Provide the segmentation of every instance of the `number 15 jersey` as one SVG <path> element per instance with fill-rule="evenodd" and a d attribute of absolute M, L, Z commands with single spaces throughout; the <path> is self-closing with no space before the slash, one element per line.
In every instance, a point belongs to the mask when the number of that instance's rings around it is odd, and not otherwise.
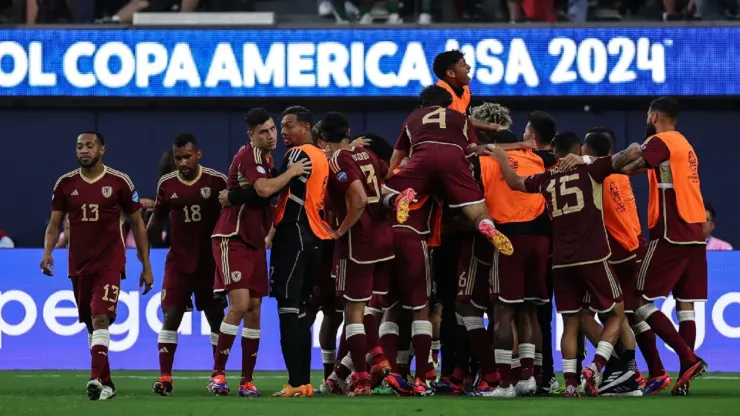
<path fill-rule="evenodd" d="M 591 164 L 577 166 L 565 171 L 557 167 L 543 173 L 533 175 L 525 179 L 526 191 L 530 193 L 541 193 L 545 198 L 548 210 L 552 219 L 553 235 L 553 268 L 570 267 L 600 262 L 609 258 L 611 253 L 603 218 L 602 182 L 613 173 L 611 157 L 596 158 Z"/>
<path fill-rule="evenodd" d="M 358 222 L 338 242 L 336 249 L 341 258 L 348 258 L 356 263 L 367 264 L 388 260 L 394 258 L 391 224 L 387 214 L 383 209 L 381 192 L 383 181 L 388 172 L 387 164 L 370 151 L 361 146 L 337 151 L 329 160 L 330 172 L 327 187 L 333 211 L 340 225 L 347 215 L 346 195 L 352 183 L 357 181 L 361 183 L 367 196 L 367 204 Z"/>

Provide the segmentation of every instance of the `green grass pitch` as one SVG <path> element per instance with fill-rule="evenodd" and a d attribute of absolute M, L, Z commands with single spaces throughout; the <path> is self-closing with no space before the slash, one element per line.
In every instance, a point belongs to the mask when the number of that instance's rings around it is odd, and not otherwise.
<path fill-rule="evenodd" d="M 667 391 L 657 397 L 627 398 L 594 398 L 566 399 L 559 397 L 544 397 L 504 399 L 435 396 L 426 398 L 401 398 L 393 396 L 380 396 L 356 398 L 318 395 L 313 398 L 271 398 L 271 393 L 280 389 L 286 379 L 284 373 L 264 372 L 255 374 L 255 383 L 266 397 L 255 399 L 240 398 L 233 392 L 229 397 L 215 397 L 206 392 L 205 387 L 209 374 L 205 372 L 175 372 L 174 377 L 174 394 L 170 397 L 158 397 L 151 392 L 151 384 L 158 374 L 154 372 L 114 371 L 113 375 L 118 391 L 118 397 L 108 402 L 91 402 L 87 400 L 85 386 L 88 372 L 38 371 L 0 371 L 0 415 L 93 416 L 143 416 L 148 415 L 199 416 L 212 415 L 325 416 L 329 415 L 362 416 L 423 415 L 427 416 L 513 414 L 518 416 L 577 415 L 582 412 L 607 416 L 634 415 L 700 416 L 736 414 L 740 401 L 740 373 L 711 373 L 691 384 L 691 397 L 671 397 Z M 237 388 L 238 374 L 233 372 L 230 379 L 232 390 Z M 321 373 L 313 373 L 314 386 L 318 389 Z"/>

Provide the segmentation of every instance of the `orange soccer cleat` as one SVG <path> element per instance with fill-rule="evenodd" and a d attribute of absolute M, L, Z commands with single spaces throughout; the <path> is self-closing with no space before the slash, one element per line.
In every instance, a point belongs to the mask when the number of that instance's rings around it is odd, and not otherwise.
<path fill-rule="evenodd" d="M 280 391 L 273 393 L 272 397 L 313 397 L 315 393 L 313 387 L 309 384 L 296 387 L 293 387 L 286 383 Z"/>
<path fill-rule="evenodd" d="M 493 224 L 490 220 L 483 220 L 478 225 L 479 232 L 485 236 L 501 254 L 508 256 L 512 255 L 514 251 L 513 246 L 509 238 L 497 230 L 495 228 Z"/>
<path fill-rule="evenodd" d="M 415 190 L 408 188 L 400 193 L 397 198 L 395 203 L 396 211 L 396 218 L 399 224 L 402 224 L 406 222 L 409 216 L 410 206 L 416 196 Z"/>

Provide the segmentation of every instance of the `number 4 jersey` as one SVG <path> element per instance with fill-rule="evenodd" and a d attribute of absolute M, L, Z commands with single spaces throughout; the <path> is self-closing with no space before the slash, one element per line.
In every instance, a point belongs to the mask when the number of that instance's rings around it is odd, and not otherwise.
<path fill-rule="evenodd" d="M 367 196 L 367 204 L 358 222 L 338 242 L 336 248 L 340 258 L 349 259 L 357 263 L 373 263 L 393 258 L 393 241 L 391 224 L 387 212 L 384 212 L 381 195 L 382 181 L 386 176 L 388 171 L 388 166 L 373 153 L 361 146 L 337 151 L 332 157 L 329 162 L 330 171 L 327 188 L 332 206 L 332 210 L 335 214 L 337 221 L 341 224 L 347 215 L 346 195 L 351 185 L 357 180 L 361 183 Z"/>
<path fill-rule="evenodd" d="M 602 182 L 613 173 L 611 157 L 596 158 L 591 164 L 581 165 L 565 171 L 557 167 L 546 172 L 528 177 L 524 183 L 528 193 L 541 193 L 545 198 L 548 210 L 552 219 L 553 233 L 553 268 L 569 267 L 605 261 L 611 254 L 603 218 L 602 195 Z"/>

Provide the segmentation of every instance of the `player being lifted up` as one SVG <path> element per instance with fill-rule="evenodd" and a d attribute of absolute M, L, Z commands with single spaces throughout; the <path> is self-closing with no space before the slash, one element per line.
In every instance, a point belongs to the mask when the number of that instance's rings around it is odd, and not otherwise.
<path fill-rule="evenodd" d="M 109 326 L 115 321 L 121 280 L 125 275 L 126 255 L 121 218 L 125 214 L 129 218 L 135 238 L 138 255 L 143 267 L 140 278 L 140 287 L 144 287 L 143 295 L 151 290 L 153 279 L 149 258 L 149 245 L 140 210 L 139 197 L 131 180 L 128 175 L 103 165 L 102 158 L 106 150 L 104 137 L 98 132 L 85 132 L 77 137 L 76 152 L 80 168 L 61 176 L 54 186 L 50 219 L 46 232 L 43 257 L 40 266 L 43 273 L 52 277 L 54 266 L 52 252 L 58 240 L 60 227 L 66 214 L 69 218 L 69 229 L 74 238 L 70 239 L 68 276 L 72 282 L 80 322 L 87 326 L 91 360 L 91 375 L 86 387 L 89 400 L 105 400 L 116 396 L 116 390 L 111 378 L 108 350 L 110 339 Z"/>
<path fill-rule="evenodd" d="M 272 222 L 272 211 L 269 198 L 285 187 L 292 178 L 303 174 L 310 169 L 310 163 L 303 161 L 295 163 L 280 176 L 273 178 L 273 165 L 271 152 L 276 146 L 277 130 L 274 122 L 267 111 L 261 108 L 256 108 L 249 111 L 246 116 L 247 131 L 250 142 L 237 152 L 229 169 L 228 184 L 229 189 L 236 192 L 232 200 L 230 191 L 227 199 L 245 203 L 241 205 L 230 205 L 223 210 L 213 231 L 212 248 L 217 270 L 214 291 L 226 291 L 230 306 L 220 327 L 213 373 L 207 388 L 211 393 L 222 395 L 230 392 L 225 376 L 225 369 L 240 323 L 244 321 L 242 332 L 242 374 L 238 395 L 245 397 L 257 397 L 262 396 L 252 382 L 253 373 L 259 346 L 261 300 L 267 293 L 267 270 L 265 240 Z"/>
<path fill-rule="evenodd" d="M 202 155 L 195 137 L 189 134 L 181 134 L 174 139 L 172 151 L 178 170 L 161 177 L 158 185 L 154 212 L 146 229 L 151 239 L 162 232 L 167 215 L 170 219 L 170 248 L 167 254 L 161 297 L 162 308 L 164 315 L 163 325 L 158 337 L 160 376 L 152 385 L 153 392 L 168 397 L 173 389 L 172 368 L 179 337 L 177 332 L 185 312 L 193 310 L 193 295 L 196 310 L 204 311 L 211 330 L 211 342 L 215 356 L 219 327 L 224 317 L 225 301 L 214 297 L 213 290 L 215 267 L 211 246 L 211 234 L 218 220 L 221 208 L 218 198 L 219 193 L 227 187 L 226 178 L 223 174 L 198 164 Z"/>
<path fill-rule="evenodd" d="M 596 397 L 601 379 L 601 372 L 611 355 L 625 318 L 621 289 L 607 260 L 611 254 L 603 220 L 602 207 L 602 183 L 610 175 L 639 157 L 639 147 L 633 146 L 616 156 L 588 160 L 583 166 L 564 163 L 554 169 L 527 177 L 521 177 L 509 166 L 507 153 L 503 149 L 495 148 L 494 155 L 509 186 L 514 190 L 531 193 L 541 193 L 544 197 L 553 222 L 553 275 L 556 306 L 564 321 L 564 331 L 561 342 L 566 390 L 564 395 L 568 397 L 578 397 L 576 367 L 578 335 L 580 327 L 580 311 L 585 303 L 591 310 L 608 315 L 608 319 L 605 323 L 593 362 L 582 373 L 586 383 L 586 392 Z M 580 139 L 574 133 L 560 133 L 553 139 L 555 156 L 561 160 L 570 154 L 580 155 L 581 150 Z"/>
<path fill-rule="evenodd" d="M 404 123 L 399 141 L 406 141 L 410 143 L 411 157 L 403 169 L 389 179 L 385 185 L 386 189 L 393 193 L 409 188 L 421 195 L 435 195 L 443 199 L 450 208 L 461 208 L 466 217 L 474 223 L 477 230 L 482 234 L 504 255 L 512 255 L 513 248 L 508 238 L 496 230 L 487 210 L 483 194 L 472 174 L 471 165 L 467 158 L 468 149 L 474 131 L 470 128 L 468 118 L 462 114 L 449 108 L 452 102 L 452 96 L 444 88 L 437 86 L 428 86 L 420 94 L 420 107 L 409 116 Z M 408 212 L 409 203 L 404 199 L 395 203 L 400 222 L 404 222 Z"/>

